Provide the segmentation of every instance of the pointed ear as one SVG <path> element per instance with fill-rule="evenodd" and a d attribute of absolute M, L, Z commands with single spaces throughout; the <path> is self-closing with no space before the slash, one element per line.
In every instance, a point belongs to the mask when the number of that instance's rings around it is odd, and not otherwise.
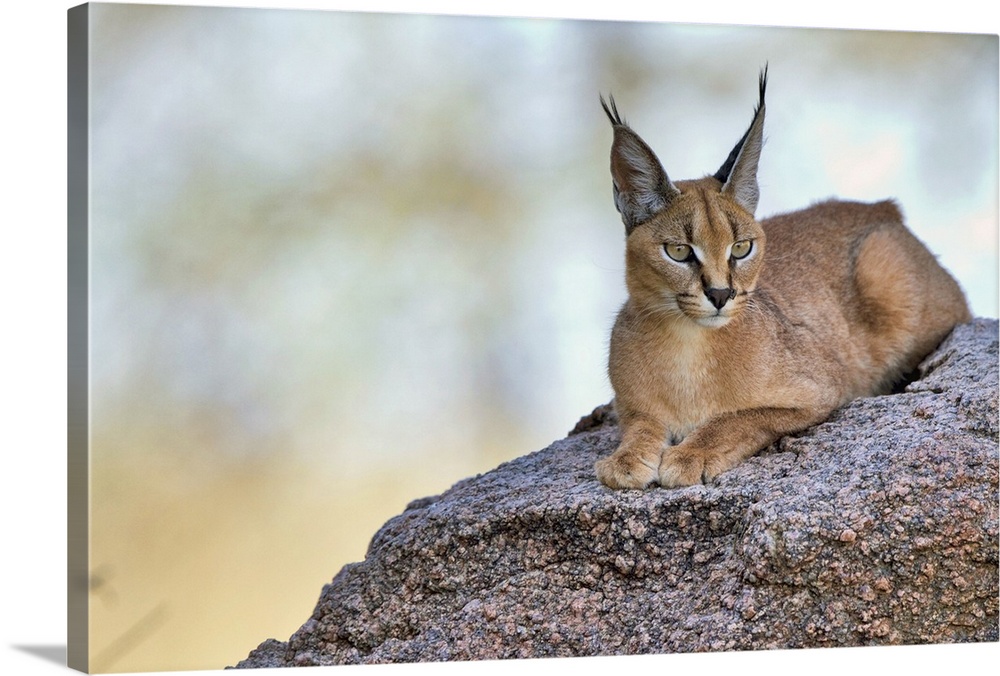
<path fill-rule="evenodd" d="M 766 64 L 759 77 L 759 100 L 750 126 L 741 139 L 732 150 L 726 161 L 714 176 L 723 184 L 722 193 L 729 196 L 752 215 L 755 211 L 759 197 L 759 187 L 757 179 L 757 172 L 763 141 L 763 130 L 765 114 L 765 105 L 764 101 L 767 79 L 767 68 Z"/>
<path fill-rule="evenodd" d="M 613 126 L 614 138 L 611 150 L 611 170 L 615 203 L 628 233 L 636 226 L 651 219 L 655 214 L 663 210 L 679 192 L 669 179 L 657 157 L 645 142 L 619 116 L 613 98 L 609 97 L 610 107 L 601 96 L 601 103 Z"/>

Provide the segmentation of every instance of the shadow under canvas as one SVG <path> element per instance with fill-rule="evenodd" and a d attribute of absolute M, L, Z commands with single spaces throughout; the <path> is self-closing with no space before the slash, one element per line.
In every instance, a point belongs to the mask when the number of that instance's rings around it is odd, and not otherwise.
<path fill-rule="evenodd" d="M 22 652 L 35 656 L 39 658 L 62 666 L 66 666 L 67 654 L 67 645 L 13 645 L 11 647 Z"/>

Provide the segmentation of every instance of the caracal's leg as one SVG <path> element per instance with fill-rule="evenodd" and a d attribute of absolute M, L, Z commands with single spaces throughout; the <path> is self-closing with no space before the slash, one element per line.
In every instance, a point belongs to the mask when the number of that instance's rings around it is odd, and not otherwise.
<path fill-rule="evenodd" d="M 718 415 L 694 430 L 680 444 L 664 449 L 659 467 L 659 483 L 666 488 L 685 486 L 710 480 L 766 447 L 782 436 L 805 429 L 827 418 L 831 411 L 825 409 L 807 408 L 788 409 L 784 408 L 759 408 Z"/>
<path fill-rule="evenodd" d="M 596 461 L 595 470 L 599 481 L 612 488 L 643 488 L 657 483 L 662 452 L 666 436 L 665 426 L 659 423 L 652 416 L 632 415 L 620 420 L 619 424 L 622 431 L 622 440 L 615 452 L 610 456 Z"/>

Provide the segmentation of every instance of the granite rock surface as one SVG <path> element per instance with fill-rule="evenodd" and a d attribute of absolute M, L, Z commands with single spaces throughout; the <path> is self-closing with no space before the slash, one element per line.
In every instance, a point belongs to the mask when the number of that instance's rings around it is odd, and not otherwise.
<path fill-rule="evenodd" d="M 998 641 L 998 321 L 979 319 L 959 327 L 921 366 L 917 378 L 896 394 L 857 400 L 836 412 L 828 421 L 781 441 L 709 484 L 686 488 L 613 491 L 596 482 L 592 464 L 615 449 L 619 433 L 608 407 L 599 407 L 562 441 L 457 484 L 442 495 L 416 500 L 375 534 L 364 561 L 344 567 L 323 589 L 313 615 L 287 641 L 265 640 L 237 668 L 901 644 Z"/>

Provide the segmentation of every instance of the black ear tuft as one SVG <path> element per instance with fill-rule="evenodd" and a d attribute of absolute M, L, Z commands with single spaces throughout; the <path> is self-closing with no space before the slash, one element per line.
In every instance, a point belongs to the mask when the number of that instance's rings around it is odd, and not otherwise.
<path fill-rule="evenodd" d="M 608 102 L 605 102 L 603 95 L 600 96 L 600 101 L 603 108 L 613 126 L 627 126 L 626 122 L 620 116 L 615 103 L 613 96 L 609 94 L 610 108 Z"/>

